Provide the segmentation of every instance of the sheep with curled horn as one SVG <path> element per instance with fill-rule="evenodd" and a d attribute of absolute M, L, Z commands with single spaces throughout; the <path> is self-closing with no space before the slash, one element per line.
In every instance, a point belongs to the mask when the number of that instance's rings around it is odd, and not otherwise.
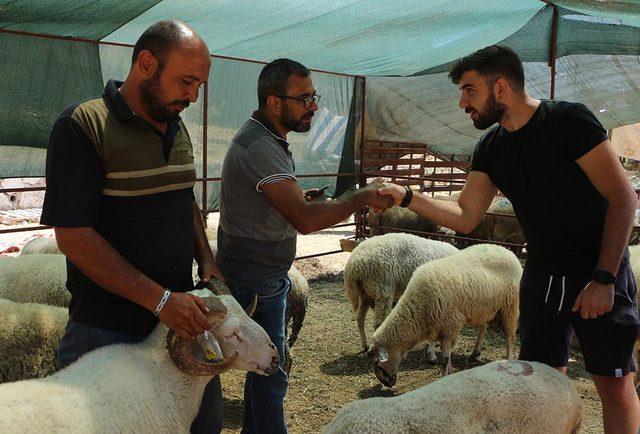
<path fill-rule="evenodd" d="M 278 368 L 278 352 L 265 331 L 251 319 L 233 297 L 215 285 L 208 284 L 217 294 L 207 289 L 190 292 L 205 299 L 209 311 L 208 318 L 213 325 L 209 332 L 220 345 L 222 356 L 214 361 L 206 356 L 206 348 L 201 348 L 196 340 L 183 340 L 161 323 L 151 333 L 146 339 L 136 344 L 119 344 L 102 347 L 85 355 L 58 373 L 47 377 L 0 385 L 0 426 L 8 432 L 17 433 L 34 432 L 86 432 L 101 433 L 124 432 L 159 432 L 186 433 L 198 411 L 204 388 L 211 378 L 230 369 L 242 369 L 264 375 L 273 374 Z"/>

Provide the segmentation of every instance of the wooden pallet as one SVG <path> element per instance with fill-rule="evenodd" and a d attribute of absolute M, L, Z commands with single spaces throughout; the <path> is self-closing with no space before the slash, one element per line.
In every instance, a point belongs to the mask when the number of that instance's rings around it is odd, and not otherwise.
<path fill-rule="evenodd" d="M 31 209 L 7 210 L 0 211 L 0 224 L 8 225 L 12 225 L 22 223 L 37 223 L 39 222 L 42 210 L 41 208 L 29 208 Z"/>

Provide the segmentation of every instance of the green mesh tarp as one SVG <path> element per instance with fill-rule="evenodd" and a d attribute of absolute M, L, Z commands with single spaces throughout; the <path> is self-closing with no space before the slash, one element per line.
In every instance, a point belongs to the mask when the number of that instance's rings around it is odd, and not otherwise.
<path fill-rule="evenodd" d="M 98 53 L 98 45 L 72 41 L 35 38 L 27 36 L 0 33 L 0 75 L 2 84 L 0 84 L 0 145 L 35 147 L 45 148 L 54 120 L 63 109 L 72 102 L 86 99 L 101 93 L 102 86 L 101 69 Z"/>
<path fill-rule="evenodd" d="M 185 20 L 201 34 L 214 54 L 269 61 L 277 57 L 291 57 L 317 69 L 368 76 L 366 104 L 367 138 L 420 141 L 427 143 L 443 154 L 468 153 L 480 134 L 457 107 L 458 92 L 445 75 L 452 61 L 488 44 L 500 42 L 515 48 L 526 63 L 527 85 L 533 96 L 549 97 L 551 38 L 554 6 L 538 0 L 486 0 L 480 4 L 474 0 L 400 0 L 393 2 L 378 0 L 290 0 L 257 2 L 252 0 L 70 1 L 63 0 L 16 1 L 0 0 L 0 73 L 0 177 L 43 175 L 43 152 L 54 117 L 69 103 L 98 96 L 107 78 L 125 79 L 132 48 L 108 45 L 104 42 L 132 44 L 149 24 L 161 19 L 175 18 Z M 622 0 L 614 2 L 558 0 L 556 97 L 587 103 L 608 128 L 640 121 L 638 91 L 639 1 Z M 315 73 L 313 77 L 323 99 L 311 133 L 290 136 L 300 173 L 351 173 L 357 155 L 361 98 L 358 78 Z M 256 106 L 255 84 L 260 64 L 215 58 L 210 79 L 205 131 L 203 98 L 183 114 L 196 148 L 196 158 L 202 158 L 201 146 L 206 132 L 208 178 L 219 174 L 222 155 L 233 134 Z M 340 193 L 354 180 L 343 176 L 330 182 Z M 209 183 L 208 205 L 216 206 L 215 183 Z M 36 36 L 10 34 L 6 31 L 42 34 L 66 39 L 45 39 Z M 303 179 L 306 186 L 325 185 L 326 179 Z M 71 37 L 95 40 L 78 42 Z M 199 175 L 206 164 L 199 162 Z"/>
<path fill-rule="evenodd" d="M 97 1 L 59 0 L 0 0 L 0 29 L 82 38 L 97 40 L 112 32 L 128 22 L 134 19 L 159 2 L 159 0 L 101 0 Z"/>

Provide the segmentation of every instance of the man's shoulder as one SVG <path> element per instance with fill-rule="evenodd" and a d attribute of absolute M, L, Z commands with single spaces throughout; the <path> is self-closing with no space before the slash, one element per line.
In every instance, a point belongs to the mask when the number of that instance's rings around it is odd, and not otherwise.
<path fill-rule="evenodd" d="M 70 117 L 76 121 L 83 123 L 89 120 L 99 118 L 103 118 L 107 116 L 109 110 L 103 98 L 100 97 L 76 103 L 74 109 L 69 114 Z"/>
<path fill-rule="evenodd" d="M 494 147 L 499 140 L 500 134 L 502 127 L 498 124 L 490 129 L 487 133 L 485 133 L 477 143 L 475 147 L 475 151 L 486 151 Z"/>
<path fill-rule="evenodd" d="M 252 151 L 259 149 L 261 155 L 272 153 L 278 153 L 282 152 L 282 147 L 274 136 L 272 136 L 270 132 L 266 130 L 253 120 L 249 119 L 238 131 L 232 141 L 232 145 L 247 151 Z"/>
<path fill-rule="evenodd" d="M 564 101 L 554 100 L 546 100 L 541 102 L 546 112 L 553 117 L 560 118 L 567 115 L 571 115 L 579 113 L 592 113 L 590 109 L 585 105 L 581 103 L 575 102 Z"/>

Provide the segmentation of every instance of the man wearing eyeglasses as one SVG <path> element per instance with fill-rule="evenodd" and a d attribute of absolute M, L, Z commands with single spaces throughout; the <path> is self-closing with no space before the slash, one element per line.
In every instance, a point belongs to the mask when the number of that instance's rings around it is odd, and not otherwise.
<path fill-rule="evenodd" d="M 392 201 L 390 197 L 378 195 L 376 183 L 334 201 L 312 201 L 299 186 L 294 175 L 295 166 L 286 136 L 290 131 L 305 132 L 309 130 L 320 99 L 312 82 L 309 70 L 300 63 L 287 59 L 278 59 L 264 66 L 258 81 L 259 108 L 239 130 L 228 149 L 223 165 L 217 263 L 231 291 L 241 304 L 247 306 L 258 294 L 258 303 L 253 319 L 266 330 L 279 352 L 281 368 L 284 362 L 285 316 L 286 298 L 291 285 L 287 273 L 295 257 L 297 232 L 307 234 L 336 224 L 367 205 L 383 208 L 390 206 Z M 243 433 L 286 433 L 284 402 L 288 381 L 287 375 L 281 370 L 269 377 L 248 374 L 245 382 Z"/>

